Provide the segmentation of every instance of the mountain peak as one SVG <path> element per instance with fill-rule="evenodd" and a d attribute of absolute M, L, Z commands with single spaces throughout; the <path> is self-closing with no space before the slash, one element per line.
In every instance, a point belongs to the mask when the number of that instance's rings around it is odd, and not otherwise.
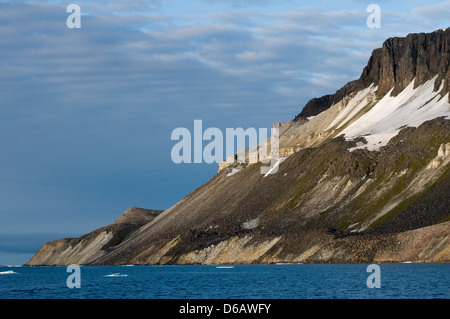
<path fill-rule="evenodd" d="M 449 68 L 450 60 L 450 27 L 429 33 L 412 33 L 404 37 L 393 37 L 386 39 L 381 48 L 374 49 L 359 79 L 349 82 L 335 93 L 312 99 L 306 104 L 301 113 L 296 116 L 295 120 L 317 115 L 353 92 L 364 89 L 373 84 L 378 87 L 376 94 L 383 95 L 393 89 L 391 93 L 394 97 L 403 90 L 415 79 L 414 88 L 420 86 L 437 75 L 434 85 L 435 92 L 441 87 L 442 80 L 444 82 L 440 93 L 442 97 L 450 91 L 450 72 Z"/>

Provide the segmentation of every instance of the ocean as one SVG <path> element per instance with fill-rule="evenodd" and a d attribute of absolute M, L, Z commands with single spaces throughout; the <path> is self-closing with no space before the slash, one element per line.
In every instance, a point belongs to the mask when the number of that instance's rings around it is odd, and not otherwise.
<path fill-rule="evenodd" d="M 282 265 L 249 265 L 227 266 L 204 265 L 186 266 L 80 266 L 79 271 L 69 272 L 67 267 L 0 267 L 0 299 L 404 299 L 450 299 L 450 264 L 379 264 L 378 272 L 368 269 L 368 265 L 330 264 L 318 265 L 284 264 Z M 70 288 L 75 283 L 79 283 L 79 287 Z"/>

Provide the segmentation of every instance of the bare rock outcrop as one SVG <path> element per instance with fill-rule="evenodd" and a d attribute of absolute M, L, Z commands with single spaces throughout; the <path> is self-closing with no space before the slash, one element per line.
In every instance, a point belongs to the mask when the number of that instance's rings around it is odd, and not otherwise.
<path fill-rule="evenodd" d="M 443 81 L 442 97 L 450 91 L 450 28 L 428 33 L 409 34 L 405 37 L 395 37 L 387 39 L 380 48 L 374 50 L 359 79 L 348 83 L 333 94 L 311 99 L 303 108 L 301 112 L 294 119 L 298 120 L 317 115 L 341 100 L 352 92 L 359 91 L 373 84 L 378 87 L 377 95 L 384 95 L 393 88 L 392 94 L 396 95 L 400 92 L 414 79 L 416 87 L 438 75 L 436 82 L 436 90 Z"/>

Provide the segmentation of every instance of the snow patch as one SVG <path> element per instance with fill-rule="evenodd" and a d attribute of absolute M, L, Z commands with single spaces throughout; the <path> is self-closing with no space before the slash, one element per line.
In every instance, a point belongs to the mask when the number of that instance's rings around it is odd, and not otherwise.
<path fill-rule="evenodd" d="M 369 97 L 370 95 L 375 93 L 379 86 L 373 86 L 373 82 L 369 87 L 358 92 L 357 92 L 355 96 L 350 99 L 339 114 L 329 125 L 325 130 L 328 130 L 334 127 L 339 128 L 352 118 L 372 101 Z"/>
<path fill-rule="evenodd" d="M 251 220 L 243 223 L 242 226 L 245 229 L 252 229 L 256 228 L 259 224 L 259 218 L 257 218 L 252 220 Z"/>
<path fill-rule="evenodd" d="M 327 173 L 324 173 L 321 177 L 317 183 L 318 185 L 320 183 L 328 176 Z"/>
<path fill-rule="evenodd" d="M 240 172 L 242 170 L 234 168 L 233 168 L 231 172 L 227 174 L 227 177 L 234 175 Z"/>
<path fill-rule="evenodd" d="M 356 223 L 355 223 L 347 227 L 349 228 L 346 229 L 350 229 L 358 225 L 360 223 L 358 222 Z"/>
<path fill-rule="evenodd" d="M 414 89 L 414 80 L 401 92 L 396 96 L 391 96 L 392 89 L 369 111 L 347 127 L 341 132 L 347 140 L 352 140 L 358 137 L 365 137 L 367 144 L 357 146 L 349 149 L 351 151 L 360 148 L 366 148 L 370 150 L 378 150 L 387 144 L 391 138 L 397 135 L 401 128 L 408 126 L 411 127 L 416 127 L 425 122 L 440 117 L 445 117 L 450 120 L 450 104 L 448 101 L 448 92 L 443 98 L 439 93 L 442 87 L 437 91 L 433 91 L 434 87 L 434 83 L 437 76 L 422 85 Z"/>
<path fill-rule="evenodd" d="M 286 157 L 288 156 L 279 158 L 278 159 L 276 162 L 271 168 L 264 176 L 265 177 L 271 174 L 273 173 L 271 172 L 277 171 L 281 162 L 282 162 L 289 157 Z"/>

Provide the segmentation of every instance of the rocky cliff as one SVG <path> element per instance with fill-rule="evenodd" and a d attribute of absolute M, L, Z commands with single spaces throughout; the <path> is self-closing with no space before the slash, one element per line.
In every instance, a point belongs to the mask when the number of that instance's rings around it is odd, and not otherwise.
<path fill-rule="evenodd" d="M 449 40 L 450 28 L 427 34 L 411 34 L 404 38 L 389 38 L 380 49 L 375 50 L 360 78 L 348 84 L 334 94 L 310 101 L 295 120 L 281 124 L 279 170 L 274 174 L 262 175 L 260 169 L 263 163 L 222 165 L 217 175 L 165 212 L 141 211 L 137 214 L 126 213 L 113 224 L 76 239 L 64 239 L 44 244 L 27 265 L 64 265 L 73 263 L 96 265 L 125 264 L 207 264 L 295 262 L 310 263 L 359 263 L 416 261 L 449 262 L 450 258 L 450 134 L 450 108 L 448 88 Z"/>
<path fill-rule="evenodd" d="M 319 114 L 351 93 L 368 87 L 372 84 L 378 87 L 376 94 L 383 95 L 393 88 L 393 95 L 399 94 L 413 79 L 416 87 L 426 82 L 436 75 L 438 75 L 437 83 L 444 81 L 443 85 L 442 96 L 449 92 L 450 74 L 449 66 L 450 56 L 450 27 L 430 33 L 409 34 L 405 37 L 395 37 L 387 39 L 383 44 L 382 48 L 375 49 L 370 58 L 359 79 L 348 83 L 334 94 L 311 99 L 297 116 L 296 120 L 313 116 Z"/>

